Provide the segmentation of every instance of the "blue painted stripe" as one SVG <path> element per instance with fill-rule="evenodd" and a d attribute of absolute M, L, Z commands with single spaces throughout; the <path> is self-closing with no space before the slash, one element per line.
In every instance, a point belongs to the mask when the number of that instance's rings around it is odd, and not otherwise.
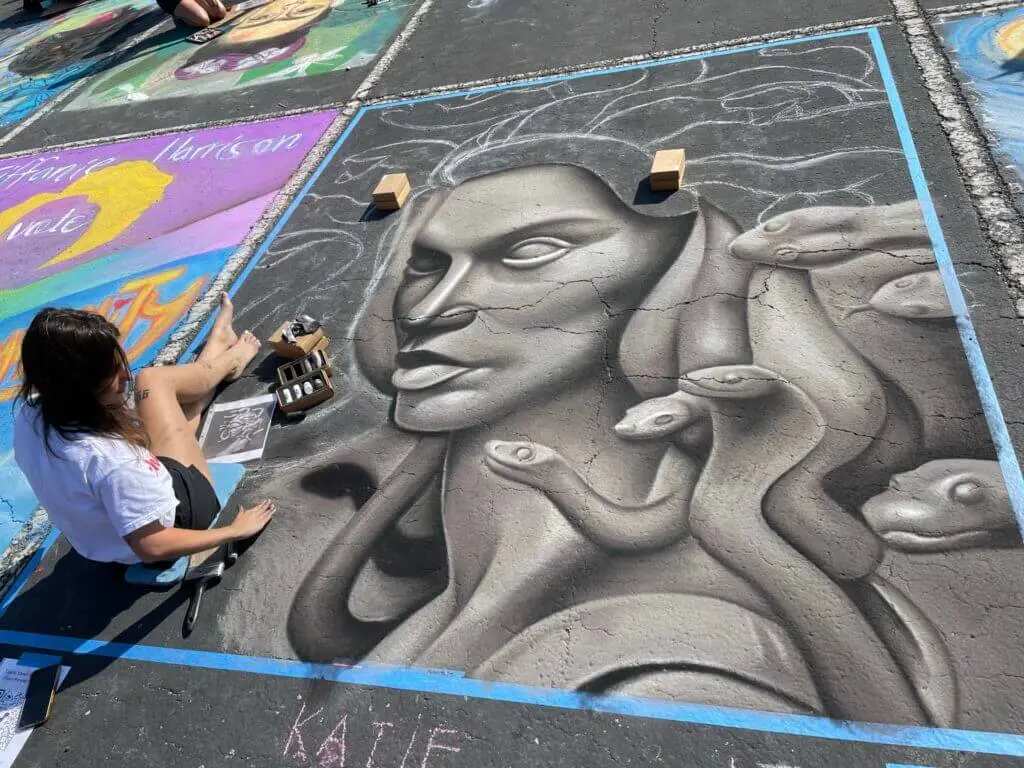
<path fill-rule="evenodd" d="M 0 644 L 97 657 L 299 679 L 319 679 L 345 684 L 464 697 L 573 710 L 581 710 L 696 724 L 828 739 L 950 751 L 973 752 L 1024 757 L 1024 737 L 1008 734 L 845 722 L 816 717 L 779 714 L 613 696 L 599 696 L 554 689 L 538 689 L 525 686 L 476 680 L 435 671 L 365 664 L 349 667 L 287 660 L 60 637 L 22 632 L 0 630 Z"/>
<path fill-rule="evenodd" d="M 251 258 L 241 273 L 237 276 L 228 290 L 229 297 L 233 297 L 249 275 L 272 245 L 277 236 L 301 203 L 308 192 L 332 160 L 361 119 L 366 110 L 362 108 L 356 114 L 336 142 L 292 200 Z M 181 357 L 187 360 L 189 355 L 195 352 L 198 346 L 208 334 L 217 314 L 213 312 Z"/>
<path fill-rule="evenodd" d="M 1024 480 L 990 375 L 974 330 L 968 307 L 953 264 L 901 100 L 878 29 L 873 27 L 868 32 L 891 106 L 894 120 L 912 180 L 933 245 L 935 256 L 957 324 L 968 363 L 996 449 L 1001 468 L 1020 528 L 1024 532 Z"/>
<path fill-rule="evenodd" d="M 10 605 L 17 597 L 50 548 L 58 538 L 60 532 L 54 528 L 47 536 L 10 586 L 3 600 L 0 604 L 0 617 L 7 610 Z"/>
<path fill-rule="evenodd" d="M 308 664 L 303 662 L 220 653 L 106 642 L 0 630 L 1 643 L 66 653 L 303 679 L 322 679 L 342 683 L 606 713 L 819 738 L 921 748 L 982 753 L 1024 757 L 1024 737 L 1010 734 L 843 722 L 817 718 L 618 697 L 595 696 L 565 691 L 479 681 L 437 671 L 360 664 L 355 667 Z M 981 352 L 974 334 L 964 298 L 959 286 L 878 31 L 868 30 L 916 191 L 919 198 L 958 325 L 1017 512 L 1021 516 L 1024 484 Z M 850 31 L 695 55 L 583 73 L 381 104 L 360 110 L 287 209 L 229 292 L 233 296 L 368 109 L 377 109 L 644 68 L 708 57 L 860 34 L 864 31 Z M 0 608 L 2 614 L 37 564 L 41 549 Z M 209 321 L 197 339 L 208 333 Z"/>
<path fill-rule="evenodd" d="M 18 666 L 37 669 L 52 666 L 60 665 L 62 661 L 62 657 L 49 654 L 41 654 L 33 652 L 25 652 L 19 658 L 17 662 Z"/>

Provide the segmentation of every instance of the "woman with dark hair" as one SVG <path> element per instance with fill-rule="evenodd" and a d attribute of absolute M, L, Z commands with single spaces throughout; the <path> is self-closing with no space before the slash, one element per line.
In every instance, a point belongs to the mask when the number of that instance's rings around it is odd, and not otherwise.
<path fill-rule="evenodd" d="M 174 74 L 177 80 L 191 80 L 223 72 L 239 72 L 268 65 L 294 56 L 304 47 L 309 31 L 328 17 L 334 6 L 333 0 L 273 0 L 267 4 L 246 13 L 233 23 L 223 36 L 200 47 Z M 181 0 L 181 6 L 197 0 Z M 160 2 L 174 2 L 174 0 L 160 0 Z"/>
<path fill-rule="evenodd" d="M 240 512 L 230 525 L 208 530 L 220 510 L 209 469 L 195 435 L 201 416 L 219 383 L 237 378 L 259 350 L 259 341 L 248 330 L 238 337 L 231 326 L 232 306 L 225 293 L 211 335 L 196 363 L 141 370 L 135 378 L 135 409 L 129 406 L 127 397 L 132 376 L 116 327 L 99 314 L 80 310 L 45 308 L 37 314 L 24 335 L 21 360 L 24 380 L 19 396 L 22 406 L 16 418 L 14 442 L 15 459 L 51 520 L 81 556 L 97 561 L 122 563 L 159 562 L 255 536 L 268 524 L 276 509 L 268 499 Z"/>

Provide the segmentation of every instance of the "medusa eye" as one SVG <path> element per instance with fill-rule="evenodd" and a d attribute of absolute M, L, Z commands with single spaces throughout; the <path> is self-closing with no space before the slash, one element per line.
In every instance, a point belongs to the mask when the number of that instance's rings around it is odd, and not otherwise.
<path fill-rule="evenodd" d="M 432 251 L 422 251 L 413 253 L 406 265 L 406 275 L 414 278 L 426 276 L 446 271 L 450 264 L 450 258 L 444 254 Z"/>
<path fill-rule="evenodd" d="M 568 253 L 574 246 L 569 242 L 553 237 L 534 237 L 522 241 L 511 247 L 501 260 L 506 266 L 517 269 L 528 269 L 540 266 L 554 261 Z"/>
<path fill-rule="evenodd" d="M 958 502 L 966 504 L 973 504 L 980 500 L 984 494 L 984 490 L 982 486 L 976 482 L 971 480 L 966 480 L 956 483 L 950 490 L 950 495 L 952 499 Z"/>

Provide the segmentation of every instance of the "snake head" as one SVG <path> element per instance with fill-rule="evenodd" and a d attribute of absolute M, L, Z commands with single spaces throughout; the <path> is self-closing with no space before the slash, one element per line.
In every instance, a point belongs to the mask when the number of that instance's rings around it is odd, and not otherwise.
<path fill-rule="evenodd" d="M 539 480 L 543 480 L 547 472 L 561 464 L 562 460 L 558 453 L 546 446 L 528 441 L 505 441 L 493 440 L 486 443 L 484 460 L 487 467 L 502 477 L 531 485 Z"/>
<path fill-rule="evenodd" d="M 614 427 L 615 434 L 626 440 L 651 440 L 674 434 L 690 424 L 701 415 L 699 410 L 676 394 L 648 399 L 628 409 L 621 420 Z"/>
<path fill-rule="evenodd" d="M 726 365 L 695 370 L 684 375 L 679 381 L 679 390 L 698 396 L 716 399 L 754 399 L 764 397 L 776 391 L 779 385 L 784 381 L 780 375 L 771 370 L 754 365 Z"/>

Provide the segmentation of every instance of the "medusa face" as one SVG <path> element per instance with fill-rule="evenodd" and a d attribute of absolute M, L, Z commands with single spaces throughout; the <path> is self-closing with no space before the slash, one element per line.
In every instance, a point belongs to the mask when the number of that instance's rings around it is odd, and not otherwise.
<path fill-rule="evenodd" d="M 503 171 L 461 183 L 424 221 L 412 241 L 394 308 L 399 349 L 392 384 L 397 391 L 394 420 L 402 427 L 418 431 L 453 431 L 489 422 L 528 404 L 545 399 L 587 377 L 603 376 L 609 347 L 661 267 L 679 251 L 676 220 L 651 218 L 635 213 L 593 174 L 575 167 L 546 165 Z"/>

